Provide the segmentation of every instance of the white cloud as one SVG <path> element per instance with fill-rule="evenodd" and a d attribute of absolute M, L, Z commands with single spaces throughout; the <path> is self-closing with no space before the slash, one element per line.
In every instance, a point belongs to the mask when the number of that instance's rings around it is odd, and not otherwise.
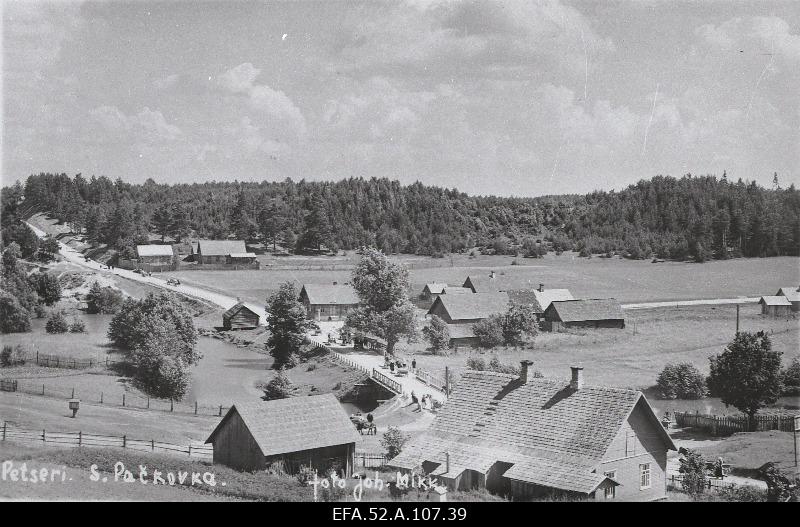
<path fill-rule="evenodd" d="M 713 46 L 725 49 L 737 48 L 743 51 L 751 52 L 754 48 L 765 52 L 776 53 L 788 59 L 795 61 L 800 60 L 800 34 L 793 34 L 788 23 L 781 18 L 774 16 L 765 16 L 743 18 L 739 17 L 730 19 L 718 25 L 708 24 L 698 27 L 695 32 L 709 44 Z"/>
<path fill-rule="evenodd" d="M 253 88 L 255 80 L 262 71 L 254 67 L 251 63 L 247 62 L 233 68 L 225 72 L 218 80 L 219 84 L 233 93 L 249 93 Z"/>
<path fill-rule="evenodd" d="M 179 127 L 168 123 L 161 112 L 144 107 L 140 112 L 134 115 L 128 116 L 116 107 L 107 105 L 95 108 L 89 114 L 108 131 L 115 132 L 127 131 L 135 135 L 138 139 L 156 142 L 175 139 L 183 134 Z"/>

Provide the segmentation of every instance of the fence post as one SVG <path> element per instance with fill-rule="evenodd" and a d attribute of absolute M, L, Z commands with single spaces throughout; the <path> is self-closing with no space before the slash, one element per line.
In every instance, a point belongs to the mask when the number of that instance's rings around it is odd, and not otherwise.
<path fill-rule="evenodd" d="M 125 407 L 125 395 L 123 392 L 122 397 L 122 406 Z"/>
<path fill-rule="evenodd" d="M 174 403 L 173 399 L 170 399 L 170 412 L 173 412 L 174 410 Z"/>
<path fill-rule="evenodd" d="M 217 415 L 222 416 L 222 405 L 220 405 L 219 408 L 219 414 Z"/>
<path fill-rule="evenodd" d="M 6 440 L 6 436 L 7 424 L 4 420 L 3 424 L 2 439 L 4 441 Z"/>
<path fill-rule="evenodd" d="M 151 439 L 151 451 L 154 451 L 154 439 Z"/>
<path fill-rule="evenodd" d="M 195 402 L 194 415 L 197 415 L 198 409 L 198 403 L 196 400 Z"/>
<path fill-rule="evenodd" d="M 147 397 L 147 409 L 151 408 L 150 407 L 150 399 L 148 395 Z"/>
<path fill-rule="evenodd" d="M 42 394 L 44 397 L 45 393 L 45 384 L 42 384 Z"/>
<path fill-rule="evenodd" d="M 103 400 L 104 396 L 103 392 L 101 390 L 100 399 L 100 404 L 103 404 Z"/>
<path fill-rule="evenodd" d="M 75 388 L 73 387 L 72 389 L 72 393 L 71 398 L 74 399 L 75 397 Z"/>
<path fill-rule="evenodd" d="M 188 449 L 188 456 L 191 457 L 191 444 L 190 442 Z"/>
<path fill-rule="evenodd" d="M 79 431 L 78 434 L 78 446 L 80 447 L 82 444 L 82 431 Z"/>
<path fill-rule="evenodd" d="M 46 443 L 46 430 L 43 429 L 43 443 Z"/>
<path fill-rule="evenodd" d="M 123 448 L 126 448 L 127 444 L 126 437 L 126 435 L 123 435 L 122 440 L 123 438 Z"/>

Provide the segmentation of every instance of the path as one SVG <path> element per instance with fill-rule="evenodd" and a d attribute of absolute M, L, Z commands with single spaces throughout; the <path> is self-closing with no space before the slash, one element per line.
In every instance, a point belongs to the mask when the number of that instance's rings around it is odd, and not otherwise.
<path fill-rule="evenodd" d="M 625 304 L 621 306 L 624 309 L 634 310 L 637 309 L 646 309 L 668 307 L 679 307 L 703 305 L 745 304 L 746 303 L 757 303 L 761 298 L 743 297 L 738 298 L 718 299 L 704 299 L 661 302 L 641 303 Z"/>
<path fill-rule="evenodd" d="M 115 268 L 111 270 L 101 263 L 91 259 L 87 260 L 85 256 L 78 251 L 58 241 L 59 245 L 59 254 L 66 260 L 72 263 L 98 272 L 111 274 L 142 283 L 168 290 L 188 296 L 208 301 L 224 309 L 228 309 L 237 303 L 237 298 L 210 291 L 199 287 L 183 284 L 175 286 L 167 284 L 165 279 L 158 277 L 144 276 L 129 270 Z M 260 316 L 261 325 L 266 325 L 266 312 L 264 306 L 245 302 L 245 305 Z M 46 233 L 32 224 L 25 222 L 39 238 L 44 238 Z"/>

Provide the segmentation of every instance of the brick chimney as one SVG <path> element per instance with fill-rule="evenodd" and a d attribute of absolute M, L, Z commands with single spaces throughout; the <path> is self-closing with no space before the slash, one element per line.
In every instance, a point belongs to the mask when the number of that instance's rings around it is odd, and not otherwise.
<path fill-rule="evenodd" d="M 544 285 L 545 284 L 541 283 L 540 282 L 538 290 L 539 292 L 543 292 L 544 290 Z"/>
<path fill-rule="evenodd" d="M 580 390 L 583 386 L 583 368 L 578 366 L 571 366 L 571 376 L 570 387 L 574 390 Z"/>
<path fill-rule="evenodd" d="M 533 365 L 533 361 L 527 360 L 523 360 L 519 363 L 521 364 L 520 373 L 520 380 L 523 384 L 527 384 L 534 378 Z"/>

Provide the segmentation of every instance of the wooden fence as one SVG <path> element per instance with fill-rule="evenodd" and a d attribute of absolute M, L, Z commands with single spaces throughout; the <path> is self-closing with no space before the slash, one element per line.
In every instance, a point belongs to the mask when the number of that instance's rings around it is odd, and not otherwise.
<path fill-rule="evenodd" d="M 121 448 L 145 452 L 156 452 L 171 455 L 193 457 L 209 460 L 213 458 L 213 447 L 209 445 L 180 445 L 152 440 L 146 440 L 130 438 L 125 435 L 121 436 L 113 436 L 90 434 L 86 434 L 80 431 L 76 432 L 56 432 L 43 430 L 32 430 L 14 426 L 4 421 L 0 433 L 0 440 L 24 443 L 39 443 L 52 446 L 71 448 L 85 447 L 108 448 Z"/>
<path fill-rule="evenodd" d="M 398 394 L 402 394 L 403 392 L 402 384 L 391 378 L 381 373 L 375 368 L 373 368 L 371 377 L 377 382 L 387 388 L 393 392 Z"/>
<path fill-rule="evenodd" d="M 446 382 L 444 378 L 433 374 L 425 370 L 417 369 L 415 373 L 416 378 L 425 384 L 438 391 L 445 393 L 446 391 Z"/>
<path fill-rule="evenodd" d="M 198 401 L 188 403 L 165 399 L 152 398 L 127 392 L 107 393 L 102 391 L 98 392 L 88 392 L 70 388 L 48 385 L 37 381 L 20 379 L 0 379 L 0 391 L 24 393 L 30 395 L 60 399 L 80 399 L 90 403 L 112 406 L 197 415 L 215 416 L 222 417 L 230 407 L 225 405 L 216 405 L 202 404 Z"/>
<path fill-rule="evenodd" d="M 387 458 L 384 454 L 376 453 L 372 453 L 361 451 L 356 451 L 355 456 L 356 464 L 366 468 L 379 468 L 384 466 L 387 462 Z"/>
<path fill-rule="evenodd" d="M 737 484 L 721 479 L 706 477 L 705 488 L 708 489 L 718 490 L 736 487 Z M 682 488 L 683 474 L 669 474 L 667 483 L 669 488 Z"/>
<path fill-rule="evenodd" d="M 794 416 L 786 414 L 769 414 L 755 415 L 753 423 L 753 429 L 751 430 L 748 421 L 748 417 L 744 415 L 718 416 L 686 412 L 674 412 L 675 423 L 680 427 L 694 427 L 709 431 L 714 435 L 729 435 L 737 432 L 760 431 L 776 430 L 790 432 L 794 431 Z"/>

